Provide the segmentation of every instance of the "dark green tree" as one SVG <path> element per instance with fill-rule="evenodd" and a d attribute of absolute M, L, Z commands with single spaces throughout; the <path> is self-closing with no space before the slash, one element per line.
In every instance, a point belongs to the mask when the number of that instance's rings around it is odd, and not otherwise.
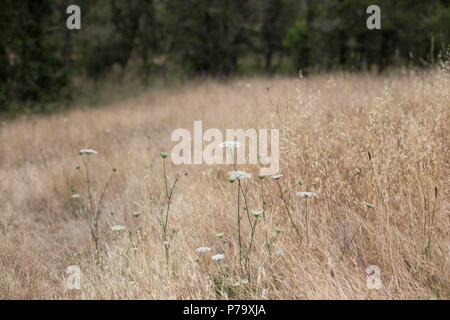
<path fill-rule="evenodd" d="M 62 95 L 69 84 L 69 74 L 63 67 L 63 61 L 61 55 L 61 40 L 56 28 L 58 21 L 53 13 L 57 12 L 54 1 L 22 1 L 4 0 L 1 5 L 0 18 L 0 72 L 2 76 L 0 80 L 0 105 L 3 110 L 10 110 L 14 103 L 33 103 L 34 108 L 57 99 Z"/>

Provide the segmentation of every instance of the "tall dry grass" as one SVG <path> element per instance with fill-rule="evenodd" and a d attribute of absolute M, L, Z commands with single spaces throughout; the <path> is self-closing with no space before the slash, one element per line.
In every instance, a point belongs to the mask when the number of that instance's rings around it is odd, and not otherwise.
<path fill-rule="evenodd" d="M 443 70 L 424 73 L 405 72 L 394 76 L 349 75 L 341 74 L 319 76 L 306 79 L 250 79 L 247 84 L 206 82 L 142 96 L 122 103 L 92 110 L 75 110 L 61 115 L 29 117 L 3 123 L 0 132 L 0 298 L 188 299 L 264 298 L 271 299 L 436 299 L 448 299 L 450 295 L 449 271 L 450 153 L 450 75 Z M 266 216 L 256 227 L 250 268 L 252 281 L 248 284 L 239 272 L 236 232 L 236 186 L 227 181 L 228 166 L 175 166 L 167 161 L 167 173 L 171 184 L 177 173 L 189 173 L 180 179 L 172 198 L 168 228 L 177 230 L 170 244 L 170 258 L 167 266 L 162 232 L 158 221 L 164 201 L 161 150 L 171 150 L 170 134 L 176 127 L 192 130 L 193 120 L 202 120 L 204 128 L 280 128 L 280 137 L 283 203 L 276 181 L 263 179 Z M 119 170 L 108 188 L 101 210 L 100 227 L 102 265 L 97 264 L 86 216 L 86 184 L 75 168 L 83 164 L 77 150 L 85 147 L 95 148 L 99 153 L 90 160 L 93 196 L 97 199 L 112 168 Z M 257 166 L 244 166 L 253 176 L 246 184 L 250 209 L 260 209 L 260 183 Z M 64 282 L 68 265 L 79 265 L 82 271 L 81 290 L 66 290 Z M 380 266 L 383 285 L 381 290 L 368 290 L 366 268 L 370 265 Z M 305 201 L 296 196 L 297 191 L 315 191 L 320 197 L 308 202 L 309 246 L 305 245 Z M 207 256 L 199 256 L 193 251 L 200 246 L 212 247 L 212 254 L 224 252 L 227 257 L 218 265 Z M 298 237 L 286 213 L 286 203 L 300 232 Z M 251 229 L 243 223 L 243 241 L 249 241 Z M 111 225 L 125 225 L 126 232 L 112 232 Z M 266 246 L 268 238 L 272 245 L 270 257 Z M 375 204 L 368 212 L 364 202 Z M 221 239 L 215 235 L 222 232 L 225 236 Z"/>

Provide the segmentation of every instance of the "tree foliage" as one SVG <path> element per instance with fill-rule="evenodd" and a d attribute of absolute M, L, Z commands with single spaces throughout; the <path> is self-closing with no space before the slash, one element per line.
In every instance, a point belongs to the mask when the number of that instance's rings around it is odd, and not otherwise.
<path fill-rule="evenodd" d="M 126 74 L 135 74 L 147 82 L 154 77 L 175 75 L 196 76 L 219 76 L 226 77 L 245 72 L 264 72 L 271 74 L 278 72 L 302 73 L 333 69 L 364 70 L 375 69 L 381 72 L 388 67 L 412 64 L 422 66 L 435 62 L 440 53 L 448 47 L 450 39 L 450 6 L 448 0 L 378 0 L 382 15 L 382 30 L 368 30 L 366 26 L 366 9 L 372 2 L 368 0 L 123 0 L 60 0 L 24 1 L 2 0 L 0 6 L 0 110 L 10 110 L 15 105 L 30 105 L 37 106 L 69 96 L 74 80 L 86 78 L 98 81 L 111 74 L 122 82 Z M 67 31 L 65 9 L 70 3 L 79 5 L 82 12 L 82 30 Z"/>

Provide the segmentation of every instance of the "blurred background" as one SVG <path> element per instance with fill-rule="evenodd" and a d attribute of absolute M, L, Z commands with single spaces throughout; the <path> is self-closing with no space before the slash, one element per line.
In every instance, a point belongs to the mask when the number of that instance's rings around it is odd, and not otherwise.
<path fill-rule="evenodd" d="M 228 79 L 232 77 L 287 75 L 298 76 L 300 70 L 303 75 L 340 70 L 353 72 L 364 71 L 376 74 L 403 67 L 425 68 L 436 63 L 444 56 L 450 41 L 450 0 L 369 0 L 102 0 L 0 0 L 0 114 L 56 111 L 78 103 L 91 105 L 101 102 L 105 96 L 133 94 L 142 89 L 155 88 L 205 77 Z M 382 30 L 367 30 L 367 6 L 375 4 L 381 7 Z M 75 4 L 81 8 L 81 30 L 67 30 L 67 6 Z"/>

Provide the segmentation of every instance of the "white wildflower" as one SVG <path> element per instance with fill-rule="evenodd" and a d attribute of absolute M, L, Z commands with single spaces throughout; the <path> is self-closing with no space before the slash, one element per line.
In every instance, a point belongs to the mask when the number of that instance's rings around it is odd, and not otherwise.
<path fill-rule="evenodd" d="M 90 155 L 94 155 L 99 153 L 95 150 L 90 148 L 84 148 L 86 149 L 82 149 L 79 151 L 80 155 L 85 154 Z"/>
<path fill-rule="evenodd" d="M 71 197 L 74 199 L 79 199 L 80 198 L 80 194 L 76 193 L 74 193 L 74 195 L 73 193 Z"/>
<path fill-rule="evenodd" d="M 280 174 L 275 174 L 277 175 L 273 175 L 271 178 L 274 180 L 278 180 L 284 175 Z"/>
<path fill-rule="evenodd" d="M 208 252 L 211 251 L 211 248 L 207 247 L 200 247 L 196 249 L 195 252 L 197 254 L 203 254 Z"/>
<path fill-rule="evenodd" d="M 133 217 L 138 218 L 139 217 L 141 213 L 139 211 L 135 211 L 131 213 L 133 216 Z"/>
<path fill-rule="evenodd" d="M 263 213 L 263 211 L 261 210 L 252 210 L 252 215 L 256 217 L 257 218 L 259 218 Z"/>
<path fill-rule="evenodd" d="M 221 233 L 216 233 L 216 236 L 219 238 L 223 238 L 224 236 L 224 232 L 219 232 Z"/>
<path fill-rule="evenodd" d="M 225 259 L 225 254 L 217 254 L 213 256 L 212 255 L 211 259 L 217 262 L 221 262 L 220 261 Z"/>
<path fill-rule="evenodd" d="M 279 249 L 275 250 L 274 254 L 277 256 L 283 256 L 284 254 L 284 253 L 283 249 Z"/>
<path fill-rule="evenodd" d="M 111 226 L 111 230 L 114 232 L 120 232 L 125 230 L 126 228 L 125 226 L 121 225 L 113 225 L 115 226 Z"/>
<path fill-rule="evenodd" d="M 226 141 L 220 144 L 217 146 L 223 149 L 230 149 L 230 150 L 235 148 L 239 148 L 241 145 L 241 143 L 237 141 Z"/>
<path fill-rule="evenodd" d="M 375 208 L 375 205 L 365 202 L 363 202 L 366 207 L 370 209 Z"/>
<path fill-rule="evenodd" d="M 319 196 L 316 193 L 312 192 L 297 192 L 297 196 L 304 198 L 316 198 Z"/>
<path fill-rule="evenodd" d="M 241 180 L 239 181 L 245 180 L 251 178 L 251 174 L 244 171 L 232 171 L 228 173 L 229 176 L 229 180 Z"/>

